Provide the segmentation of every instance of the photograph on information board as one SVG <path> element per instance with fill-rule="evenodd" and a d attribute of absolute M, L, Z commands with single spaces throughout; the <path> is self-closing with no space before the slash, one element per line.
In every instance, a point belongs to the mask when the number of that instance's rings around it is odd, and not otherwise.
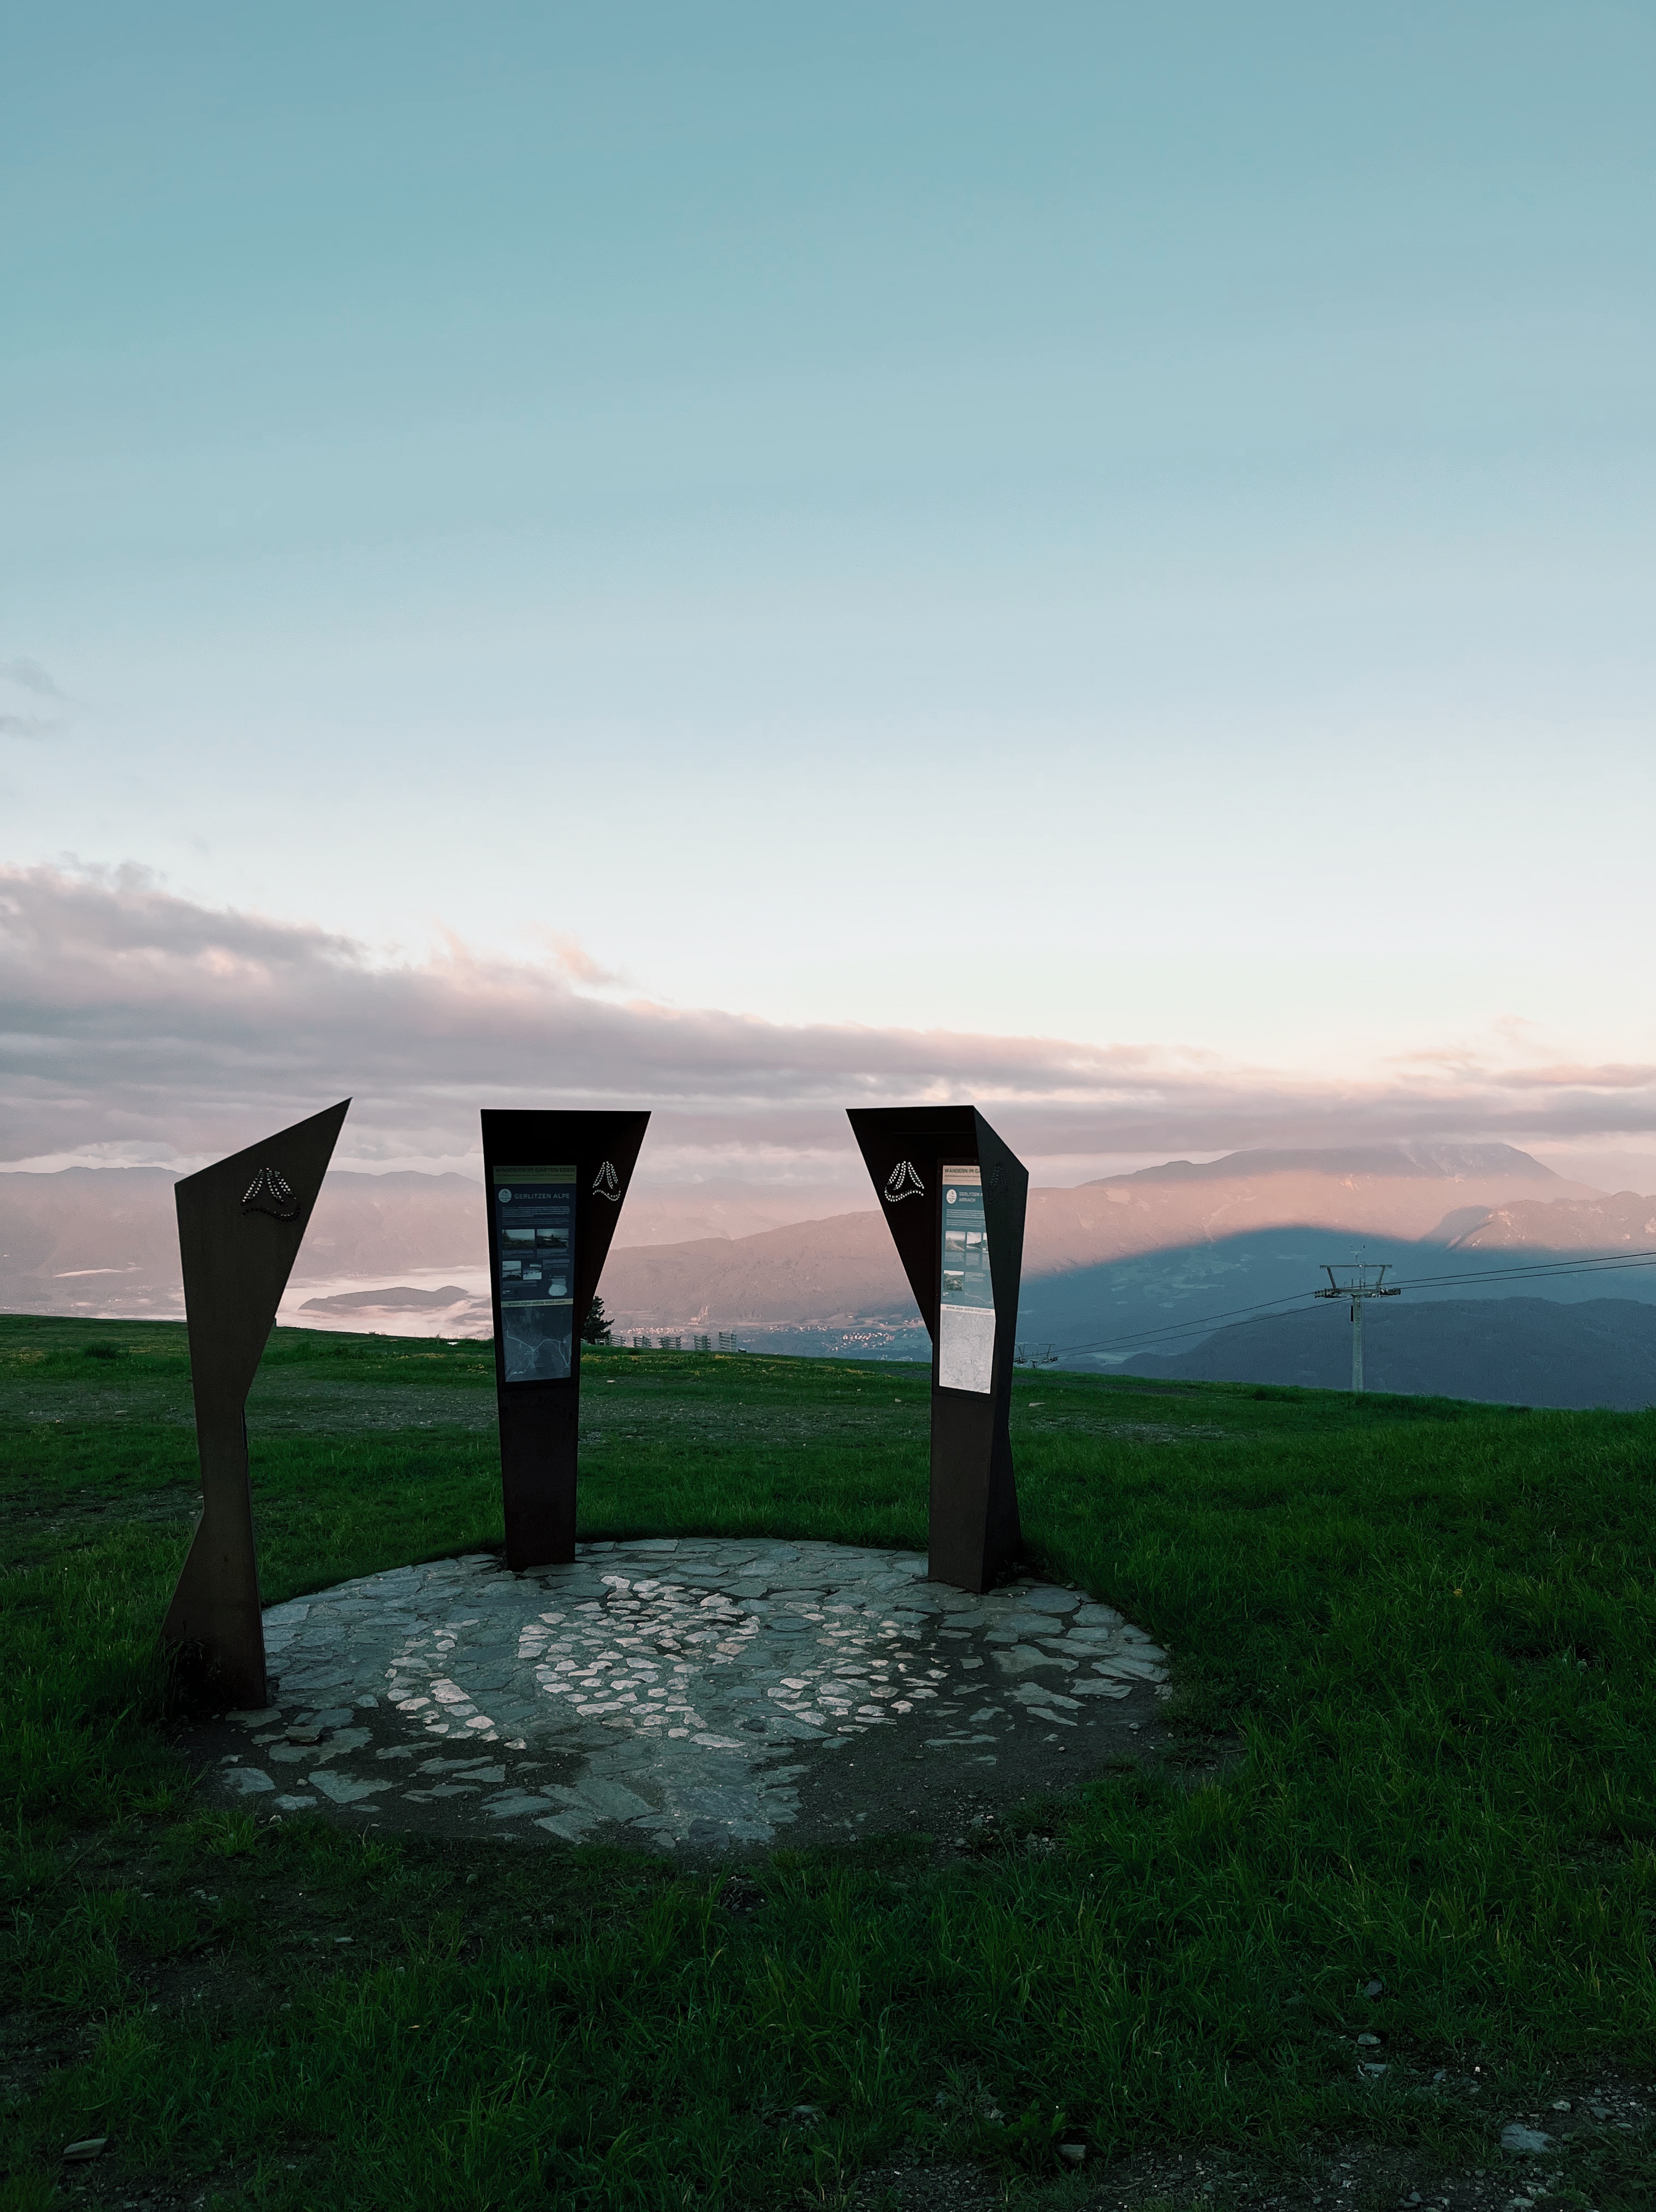
<path fill-rule="evenodd" d="M 493 1170 L 497 1228 L 497 1263 L 504 1378 L 507 1382 L 566 1379 L 572 1374 L 573 1337 L 573 1249 L 576 1184 L 574 1166 L 497 1166 Z"/>

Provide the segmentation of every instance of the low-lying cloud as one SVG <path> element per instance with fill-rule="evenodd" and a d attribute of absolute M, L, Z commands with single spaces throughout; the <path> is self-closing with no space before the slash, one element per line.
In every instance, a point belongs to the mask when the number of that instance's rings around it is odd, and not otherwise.
<path fill-rule="evenodd" d="M 213 1156 L 348 1093 L 356 1100 L 341 1158 L 388 1165 L 472 1152 L 480 1105 L 644 1103 L 661 1114 L 655 1135 L 682 1153 L 838 1155 L 846 1151 L 846 1105 L 974 1098 L 1027 1157 L 1192 1152 L 1427 1138 L 1545 1142 L 1656 1129 L 1656 1066 L 1483 1064 L 1472 1054 L 1415 1056 L 1368 1083 L 1321 1083 L 1236 1064 L 1205 1051 L 831 1024 L 797 1025 L 592 994 L 583 964 L 565 949 L 543 965 L 476 957 L 458 945 L 421 963 L 379 963 L 355 940 L 319 928 L 205 908 L 167 892 L 143 871 L 0 870 L 0 1159 L 13 1164 L 73 1154 L 185 1162 Z"/>

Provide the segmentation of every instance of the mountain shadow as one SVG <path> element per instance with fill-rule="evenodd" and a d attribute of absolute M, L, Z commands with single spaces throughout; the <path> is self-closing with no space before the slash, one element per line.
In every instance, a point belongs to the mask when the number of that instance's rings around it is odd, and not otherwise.
<path fill-rule="evenodd" d="M 1364 1368 L 1366 1389 L 1391 1393 L 1444 1396 L 1547 1407 L 1645 1408 L 1656 1403 L 1656 1304 L 1624 1298 L 1592 1298 L 1568 1304 L 1550 1297 L 1493 1297 L 1369 1302 L 1365 1318 Z M 1171 1356 L 1136 1355 L 1128 1364 L 1131 1373 L 1149 1376 L 1350 1389 L 1351 1330 L 1347 1304 L 1331 1301 L 1298 1312 L 1253 1320 L 1221 1329 L 1192 1349 Z"/>
<path fill-rule="evenodd" d="M 1141 1353 L 1174 1354 L 1207 1332 L 1254 1318 L 1247 1309 L 1303 1298 L 1328 1284 L 1322 1262 L 1350 1263 L 1359 1244 L 1366 1261 L 1390 1265 L 1392 1282 L 1422 1285 L 1428 1278 L 1452 1276 L 1457 1279 L 1384 1304 L 1386 1311 L 1416 1304 L 1520 1297 L 1570 1306 L 1604 1297 L 1605 1278 L 1588 1273 L 1516 1282 L 1502 1273 L 1517 1266 L 1568 1262 L 1582 1255 L 1543 1248 L 1448 1249 L 1440 1243 L 1371 1237 L 1358 1241 L 1325 1229 L 1288 1227 L 1191 1243 L 1025 1280 L 1020 1301 L 1019 1334 L 1032 1343 L 1049 1342 L 1063 1364 L 1105 1370 L 1138 1364 Z M 1616 1274 L 1617 1299 L 1638 1304 L 1656 1301 L 1656 1267 Z"/>

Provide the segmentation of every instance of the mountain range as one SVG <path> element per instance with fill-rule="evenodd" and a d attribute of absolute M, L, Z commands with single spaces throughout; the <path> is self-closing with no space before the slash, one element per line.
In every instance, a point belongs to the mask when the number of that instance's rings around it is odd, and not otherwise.
<path fill-rule="evenodd" d="M 1205 1164 L 1184 1161 L 1029 1195 L 1020 1328 L 1033 1347 L 1050 1344 L 1067 1364 L 1116 1368 L 1143 1349 L 1164 1356 L 1268 1303 L 1301 1297 L 1356 1247 L 1422 1285 L 1416 1298 L 1504 1296 L 1517 1261 L 1656 1246 L 1656 1200 L 1569 1182 L 1510 1146 L 1429 1146 L 1241 1152 Z M 812 1194 L 743 1195 L 739 1186 L 652 1190 L 646 1183 L 628 1203 L 600 1288 L 623 1333 L 731 1330 L 773 1349 L 925 1356 L 926 1341 L 872 1193 L 862 1207 L 748 1226 L 810 1202 Z M 282 1315 L 313 1325 L 449 1334 L 488 1333 L 482 1188 L 467 1176 L 404 1172 L 329 1176 Z M 0 1174 L 0 1304 L 15 1310 L 167 1315 L 181 1310 L 170 1175 L 161 1170 L 70 1170 L 53 1175 Z M 1602 1293 L 1592 1275 L 1549 1280 L 1547 1297 L 1568 1304 Z M 1656 1297 L 1655 1273 L 1618 1279 L 1618 1297 Z M 724 1222 L 746 1233 L 679 1234 Z"/>
<path fill-rule="evenodd" d="M 1183 1162 L 1029 1195 L 1020 1325 L 1032 1348 L 1050 1343 L 1067 1364 L 1117 1366 L 1149 1330 L 1203 1333 L 1247 1307 L 1301 1296 L 1324 1281 L 1323 1262 L 1349 1261 L 1355 1248 L 1414 1275 L 1472 1276 L 1459 1296 L 1500 1295 L 1517 1245 L 1530 1257 L 1656 1244 L 1656 1203 L 1627 1193 L 1613 1198 L 1559 1176 L 1524 1152 L 1506 1146 L 1249 1152 L 1202 1164 Z M 870 1212 L 832 1217 L 732 1241 L 710 1240 L 612 1253 L 604 1285 L 607 1304 L 631 1325 L 646 1329 L 734 1325 L 776 1349 L 881 1349 L 922 1357 L 925 1342 L 879 1216 Z M 1591 1277 L 1551 1282 L 1548 1295 L 1568 1300 L 1597 1294 Z M 1629 1295 L 1656 1296 L 1656 1278 L 1633 1277 Z"/>

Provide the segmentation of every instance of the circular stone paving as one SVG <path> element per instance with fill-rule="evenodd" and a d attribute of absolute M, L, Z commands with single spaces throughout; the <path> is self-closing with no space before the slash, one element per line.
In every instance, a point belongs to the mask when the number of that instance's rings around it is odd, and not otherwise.
<path fill-rule="evenodd" d="M 514 1574 L 488 1553 L 389 1571 L 265 1612 L 266 1647 L 278 1705 L 229 1719 L 201 1748 L 215 1759 L 220 1792 L 273 1813 L 325 1812 L 397 1828 L 693 1849 L 826 1840 L 928 1823 L 1079 1781 L 1104 1759 L 1143 1745 L 1167 1686 L 1167 1654 L 1110 1607 L 1071 1589 L 1025 1580 L 979 1597 L 927 1580 L 925 1557 L 828 1544 L 680 1539 L 582 1546 L 575 1564 Z"/>

